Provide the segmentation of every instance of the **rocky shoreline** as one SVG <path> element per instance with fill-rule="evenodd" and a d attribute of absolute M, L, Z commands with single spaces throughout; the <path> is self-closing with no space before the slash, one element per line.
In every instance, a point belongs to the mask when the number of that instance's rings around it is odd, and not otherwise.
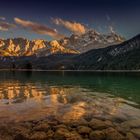
<path fill-rule="evenodd" d="M 65 121 L 61 121 L 55 118 L 56 117 L 51 117 L 50 119 L 46 118 L 38 120 L 33 120 L 21 122 L 13 123 L 14 122 L 8 123 L 9 124 L 4 123 L 0 125 L 0 140 L 139 140 L 140 138 L 140 119 L 132 120 L 121 122 L 113 122 L 110 120 L 106 120 L 94 118 L 82 118 L 78 120 Z"/>
<path fill-rule="evenodd" d="M 9 100 L 8 99 L 6 103 L 6 98 L 3 98 L 3 104 L 1 104 L 0 115 L 0 140 L 140 140 L 140 115 L 139 104 L 131 101 L 126 100 L 122 98 L 113 96 L 113 95 L 107 93 L 93 92 L 84 88 L 74 87 L 62 87 L 56 86 L 48 87 L 42 85 L 42 88 L 37 88 L 36 86 L 28 84 L 23 88 L 22 86 L 21 91 L 24 93 L 31 93 L 24 96 L 16 97 L 17 94 L 11 94 L 13 90 L 10 90 L 9 95 L 16 98 L 13 100 Z M 18 83 L 13 85 L 16 89 L 20 90 L 21 85 Z M 12 84 L 4 83 L 5 86 L 1 86 L 5 89 Z M 48 94 L 43 94 L 43 91 L 48 91 Z M 24 97 L 31 97 L 29 98 L 22 98 Z"/>

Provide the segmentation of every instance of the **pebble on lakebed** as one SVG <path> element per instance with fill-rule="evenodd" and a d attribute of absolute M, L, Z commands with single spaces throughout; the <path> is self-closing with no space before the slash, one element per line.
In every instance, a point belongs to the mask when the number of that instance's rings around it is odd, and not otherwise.
<path fill-rule="evenodd" d="M 44 120 L 29 121 L 23 122 L 3 124 L 0 125 L 0 140 L 139 140 L 140 138 L 140 121 L 139 119 L 135 120 L 125 121 L 121 123 L 115 123 L 110 120 L 92 119 L 89 122 L 85 119 L 83 119 L 75 121 L 64 122 L 54 119 L 56 120 L 48 120 L 44 119 Z"/>

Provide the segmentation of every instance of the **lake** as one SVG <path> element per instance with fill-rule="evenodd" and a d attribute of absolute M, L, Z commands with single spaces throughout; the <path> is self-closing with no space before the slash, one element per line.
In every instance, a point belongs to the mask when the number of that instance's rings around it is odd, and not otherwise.
<path fill-rule="evenodd" d="M 32 124 L 36 121 L 49 121 L 54 119 L 64 124 L 74 122 L 80 122 L 81 119 L 84 119 L 89 122 L 95 119 L 104 121 L 108 120 L 112 123 L 111 128 L 116 128 L 118 133 L 119 132 L 123 135 L 121 136 L 134 137 L 137 139 L 140 137 L 139 133 L 140 131 L 139 126 L 140 128 L 140 73 L 136 72 L 119 73 L 97 72 L 73 72 L 55 71 L 51 72 L 47 71 L 45 72 L 33 71 L 0 71 L 0 122 L 10 126 L 14 124 L 18 125 L 27 122 Z M 93 123 L 95 127 L 97 125 Z M 12 137 L 13 139 L 13 135 L 11 132 Z M 91 126 L 92 130 L 94 128 Z M 124 133 L 124 128 L 126 129 Z M 108 126 L 105 122 L 106 126 Z M 126 130 L 129 128 L 127 132 Z"/>

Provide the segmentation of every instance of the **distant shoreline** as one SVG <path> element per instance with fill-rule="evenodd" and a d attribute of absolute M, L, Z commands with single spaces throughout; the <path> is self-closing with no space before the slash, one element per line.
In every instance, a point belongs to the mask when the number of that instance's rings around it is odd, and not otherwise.
<path fill-rule="evenodd" d="M 120 72 L 140 72 L 140 70 L 48 70 L 34 69 L 0 69 L 0 71 L 27 71 L 42 72 L 46 72 L 44 71 L 48 72 L 46 71 L 51 72 L 117 72 L 115 73 Z"/>

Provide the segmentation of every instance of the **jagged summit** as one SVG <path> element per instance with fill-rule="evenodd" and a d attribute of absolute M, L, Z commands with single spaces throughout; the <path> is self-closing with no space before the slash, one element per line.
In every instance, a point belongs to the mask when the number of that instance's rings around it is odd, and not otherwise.
<path fill-rule="evenodd" d="M 126 40 L 125 39 L 119 35 L 114 32 L 113 34 L 113 32 L 106 34 L 102 34 L 94 30 L 88 30 L 85 34 L 79 35 L 72 34 L 70 37 L 65 38 L 60 41 L 61 45 L 67 47 L 67 48 L 71 48 L 76 50 L 80 52 L 81 53 L 88 51 L 92 49 L 94 49 L 103 48 L 108 46 L 117 44 L 121 43 Z"/>
<path fill-rule="evenodd" d="M 43 54 L 43 56 L 45 56 L 55 53 L 59 52 L 64 53 L 76 53 L 76 51 L 70 49 L 64 48 L 62 45 L 61 47 L 57 41 L 53 41 L 49 42 L 44 40 L 38 39 L 40 40 L 33 40 L 31 41 L 27 39 L 21 38 L 15 38 L 13 39 L 9 39 L 3 40 L 5 39 L 0 39 L 0 56 L 29 56 L 34 55 L 39 56 Z"/>

